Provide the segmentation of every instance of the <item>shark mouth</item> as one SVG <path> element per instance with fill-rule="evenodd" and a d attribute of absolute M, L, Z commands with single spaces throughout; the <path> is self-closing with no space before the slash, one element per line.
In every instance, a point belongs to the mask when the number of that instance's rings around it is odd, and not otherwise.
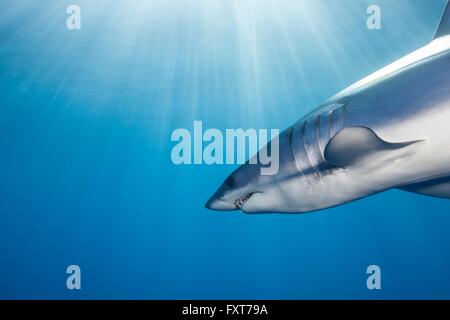
<path fill-rule="evenodd" d="M 242 196 L 242 197 L 235 200 L 234 203 L 236 209 L 242 209 L 243 205 L 249 200 L 254 193 L 249 193 Z"/>

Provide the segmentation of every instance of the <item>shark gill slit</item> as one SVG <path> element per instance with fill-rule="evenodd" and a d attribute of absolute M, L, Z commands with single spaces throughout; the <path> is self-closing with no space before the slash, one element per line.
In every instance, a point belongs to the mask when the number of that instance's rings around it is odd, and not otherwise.
<path fill-rule="evenodd" d="M 305 120 L 302 125 L 301 130 L 301 136 L 303 148 L 307 159 L 308 163 L 307 162 L 308 169 L 311 169 L 316 177 L 319 178 L 321 177 L 319 172 L 318 172 L 316 167 L 314 166 L 312 160 L 311 162 L 310 154 L 308 151 L 308 149 L 306 139 L 306 130 L 307 120 Z"/>
<path fill-rule="evenodd" d="M 330 112 L 329 117 L 329 130 L 330 134 L 329 139 L 332 139 L 338 132 L 344 128 L 345 107 L 346 106 L 341 106 L 339 107 L 334 109 Z"/>
<path fill-rule="evenodd" d="M 335 134 L 336 134 L 344 128 L 344 122 L 345 110 L 345 106 L 343 105 L 336 109 L 335 108 L 334 123 Z"/>
<path fill-rule="evenodd" d="M 333 138 L 334 134 L 334 111 L 336 110 L 333 110 L 328 113 L 328 122 L 329 136 L 329 140 Z"/>
<path fill-rule="evenodd" d="M 320 123 L 321 117 L 319 113 L 315 119 L 315 134 L 317 143 L 321 156 L 322 160 L 324 160 L 323 157 L 323 152 L 322 148 L 320 144 Z"/>
<path fill-rule="evenodd" d="M 323 150 L 321 145 L 320 130 L 321 128 L 320 123 L 321 119 L 321 115 L 319 113 L 315 119 L 314 124 L 315 122 L 315 140 L 317 145 L 318 151 L 320 157 L 318 166 L 319 168 L 319 172 L 328 172 L 328 166 L 326 165 L 326 161 L 324 157 L 324 150 Z"/>
<path fill-rule="evenodd" d="M 289 133 L 288 138 L 290 152 L 293 158 L 298 171 L 299 171 L 302 176 L 304 176 L 303 170 L 302 169 L 300 165 L 298 164 L 297 159 L 295 155 L 293 141 L 294 143 L 294 128 L 293 126 L 289 129 Z"/>

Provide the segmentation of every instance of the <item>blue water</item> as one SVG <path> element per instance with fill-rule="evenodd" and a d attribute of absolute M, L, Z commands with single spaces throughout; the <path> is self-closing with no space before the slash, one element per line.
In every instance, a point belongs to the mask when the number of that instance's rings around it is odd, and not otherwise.
<path fill-rule="evenodd" d="M 237 212 L 214 212 L 204 209 L 205 201 L 236 165 L 174 165 L 170 159 L 172 131 L 177 128 L 192 128 L 193 120 L 201 120 L 207 128 L 285 128 L 345 86 L 432 40 L 446 0 L 421 0 L 259 1 L 255 0 L 65 1 L 2 0 L 0 4 L 0 298 L 200 298 L 269 299 L 326 298 L 450 298 L 450 201 L 425 197 L 394 190 L 336 208 L 305 215 L 248 215 Z M 369 291 L 366 287 L 366 266 L 377 263 L 382 269 L 382 291 Z M 82 269 L 82 290 L 69 291 L 66 287 L 66 266 L 77 263 Z M 382 29 L 371 31 L 366 28 L 366 9 L 372 3 L 382 7 Z M 81 30 L 66 29 L 66 7 L 73 2 L 81 7 Z"/>

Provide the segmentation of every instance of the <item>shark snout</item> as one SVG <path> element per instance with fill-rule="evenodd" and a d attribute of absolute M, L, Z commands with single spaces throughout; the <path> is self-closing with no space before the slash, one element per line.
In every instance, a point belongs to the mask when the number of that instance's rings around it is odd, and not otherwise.
<path fill-rule="evenodd" d="M 248 192 L 247 188 L 241 191 L 239 190 L 235 190 L 232 185 L 229 177 L 225 183 L 221 185 L 217 191 L 212 195 L 205 205 L 205 208 L 218 211 L 226 211 L 241 210 L 246 202 L 250 199 L 254 192 Z"/>
<path fill-rule="evenodd" d="M 250 192 L 252 193 L 245 192 L 241 194 L 235 195 L 237 194 L 229 195 L 224 195 L 222 186 L 207 202 L 204 206 L 208 209 L 219 211 L 224 211 L 243 210 L 244 204 L 256 193 Z"/>
<path fill-rule="evenodd" d="M 226 199 L 229 197 L 225 197 L 230 188 L 226 183 L 225 183 L 220 186 L 220 187 L 210 198 L 204 206 L 208 209 L 219 211 L 228 211 L 235 210 L 237 209 L 233 201 L 230 201 Z"/>
<path fill-rule="evenodd" d="M 206 208 L 211 210 L 222 211 L 228 211 L 237 210 L 236 206 L 232 203 L 223 199 L 214 197 L 211 197 L 207 202 L 205 205 Z"/>
<path fill-rule="evenodd" d="M 254 177 L 258 178 L 253 167 L 248 165 L 243 165 L 236 171 L 229 176 L 227 178 L 207 202 L 204 206 L 208 209 L 220 211 L 230 211 L 237 210 L 246 211 L 246 205 L 253 195 L 261 192 L 256 186 Z"/>

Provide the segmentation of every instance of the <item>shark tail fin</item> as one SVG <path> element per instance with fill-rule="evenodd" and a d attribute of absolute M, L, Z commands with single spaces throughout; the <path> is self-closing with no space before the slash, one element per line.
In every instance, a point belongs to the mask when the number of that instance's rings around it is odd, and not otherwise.
<path fill-rule="evenodd" d="M 435 33 L 434 39 L 436 39 L 443 36 L 450 35 L 450 2 L 449 0 L 445 9 L 438 28 L 436 34 Z"/>

